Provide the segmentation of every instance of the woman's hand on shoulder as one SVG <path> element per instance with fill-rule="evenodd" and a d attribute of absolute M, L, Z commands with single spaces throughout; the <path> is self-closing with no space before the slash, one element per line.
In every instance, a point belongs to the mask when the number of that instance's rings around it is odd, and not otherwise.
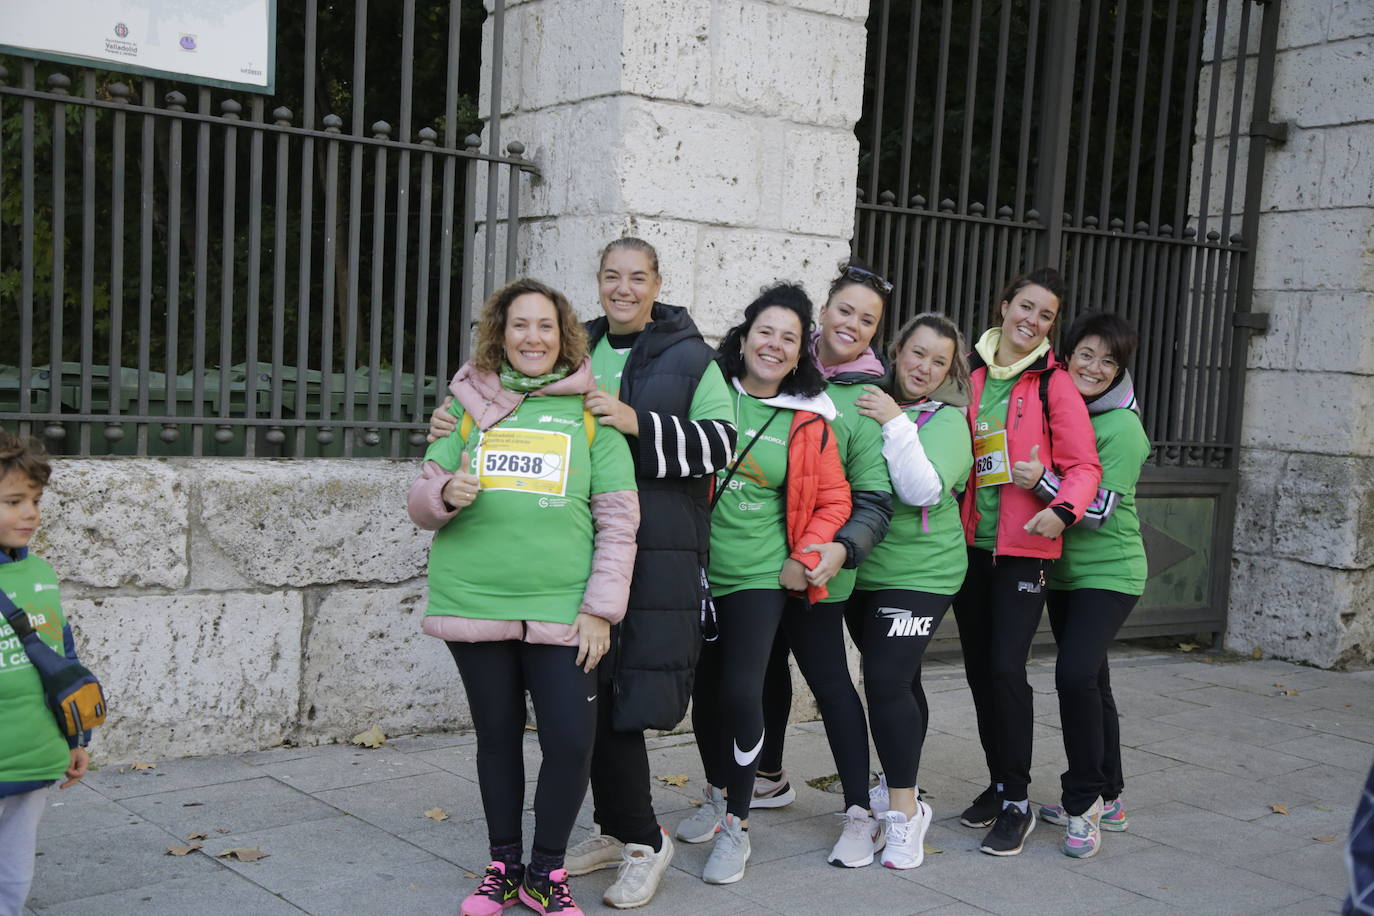
<path fill-rule="evenodd" d="M 452 396 L 448 396 L 434 411 L 431 415 L 427 441 L 431 443 L 453 434 L 457 427 L 457 420 L 449 410 L 453 400 Z"/>
<path fill-rule="evenodd" d="M 582 666 L 585 672 L 592 671 L 609 649 L 609 636 L 611 624 L 604 618 L 591 614 L 580 612 L 573 622 L 572 631 L 578 638 L 578 653 L 575 660 L 575 665 Z"/>
<path fill-rule="evenodd" d="M 599 389 L 583 396 L 585 409 L 598 418 L 600 425 L 613 427 L 626 436 L 639 436 L 638 416 L 635 410 L 614 395 Z"/>
<path fill-rule="evenodd" d="M 874 419 L 881 424 L 885 423 L 901 415 L 902 411 L 893 398 L 879 387 L 874 385 L 865 385 L 863 394 L 856 399 L 855 403 L 861 415 Z"/>
<path fill-rule="evenodd" d="M 779 584 L 785 591 L 801 593 L 806 591 L 808 583 L 807 578 L 807 570 L 805 566 L 794 558 L 789 557 L 785 561 L 778 577 Z"/>

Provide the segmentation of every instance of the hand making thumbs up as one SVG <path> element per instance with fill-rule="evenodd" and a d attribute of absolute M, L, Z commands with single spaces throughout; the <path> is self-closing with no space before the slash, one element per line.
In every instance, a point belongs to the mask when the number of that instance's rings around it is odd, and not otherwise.
<path fill-rule="evenodd" d="M 1039 481 L 1045 470 L 1044 465 L 1038 460 L 1038 453 L 1039 445 L 1034 445 L 1031 450 L 1029 461 L 1019 461 L 1014 463 L 1012 469 L 1012 478 L 1015 485 L 1024 489 L 1030 490 L 1034 488 Z"/>
<path fill-rule="evenodd" d="M 473 502 L 480 488 L 480 478 L 470 472 L 471 459 L 468 451 L 463 451 L 460 466 L 453 476 L 444 486 L 442 492 L 442 497 L 445 503 L 456 509 L 464 508 Z"/>

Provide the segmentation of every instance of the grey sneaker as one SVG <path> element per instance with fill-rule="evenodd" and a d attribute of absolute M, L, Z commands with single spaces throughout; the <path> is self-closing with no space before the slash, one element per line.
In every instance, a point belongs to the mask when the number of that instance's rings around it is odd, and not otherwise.
<path fill-rule="evenodd" d="M 884 847 L 886 834 L 886 821 L 877 819 L 867 810 L 853 804 L 843 814 L 844 824 L 841 835 L 830 852 L 827 861 L 838 866 L 853 868 L 867 866 L 873 862 L 875 853 Z"/>
<path fill-rule="evenodd" d="M 613 837 L 599 833 L 594 833 L 568 849 L 565 858 L 565 868 L 571 876 L 581 876 L 600 869 L 615 867 L 621 864 L 625 844 Z"/>
<path fill-rule="evenodd" d="M 608 887 L 603 896 L 603 903 L 617 909 L 635 908 L 649 903 L 655 894 L 661 879 L 674 856 L 674 844 L 664 830 L 660 850 L 656 853 L 651 846 L 633 843 L 625 844 L 616 880 Z"/>
<path fill-rule="evenodd" d="M 751 852 L 750 840 L 747 832 L 733 815 L 726 814 L 721 822 L 714 845 L 705 865 L 702 878 L 706 883 L 722 885 L 738 882 L 742 877 Z"/>
<path fill-rule="evenodd" d="M 686 843 L 703 843 L 715 836 L 726 813 L 726 800 L 722 791 L 709 784 L 703 791 L 703 805 L 677 825 L 676 837 Z"/>

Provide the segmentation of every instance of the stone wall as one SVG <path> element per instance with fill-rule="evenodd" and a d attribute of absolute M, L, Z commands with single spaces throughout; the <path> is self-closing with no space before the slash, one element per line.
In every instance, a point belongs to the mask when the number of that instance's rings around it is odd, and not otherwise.
<path fill-rule="evenodd" d="M 1268 150 L 1257 251 L 1254 309 L 1270 314 L 1270 332 L 1254 338 L 1249 352 L 1239 506 L 1236 520 L 1228 646 L 1326 666 L 1374 660 L 1374 6 L 1362 0 L 1308 0 L 1283 3 L 1271 120 L 1290 122 L 1289 140 Z"/>
<path fill-rule="evenodd" d="M 523 188 L 518 272 L 538 276 L 565 290 L 584 315 L 596 315 L 595 254 L 607 240 L 630 232 L 658 246 L 665 283 L 661 299 L 689 307 L 708 338 L 721 336 L 763 284 L 780 279 L 801 280 L 817 298 L 849 249 L 859 146 L 852 129 L 861 111 L 868 0 L 513 0 L 507 3 L 503 74 L 501 143 L 518 138 L 542 174 Z M 497 245 L 504 259 L 504 225 Z"/>
<path fill-rule="evenodd" d="M 110 701 L 111 717 L 97 733 L 95 750 L 102 763 L 245 750 L 291 741 L 312 744 L 350 736 L 374 724 L 391 734 L 468 726 L 468 709 L 455 668 L 442 643 L 419 633 L 429 535 L 408 521 L 405 496 L 416 467 L 414 462 L 367 460 L 278 461 L 260 460 L 63 459 L 56 461 L 34 550 L 55 566 L 83 660 L 100 676 Z"/>

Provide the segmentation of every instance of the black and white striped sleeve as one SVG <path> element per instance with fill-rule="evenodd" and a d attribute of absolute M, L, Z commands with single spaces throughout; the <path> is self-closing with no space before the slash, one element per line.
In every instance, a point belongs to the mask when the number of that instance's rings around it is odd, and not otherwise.
<path fill-rule="evenodd" d="M 657 478 L 675 478 L 698 477 L 712 474 L 728 465 L 734 453 L 736 429 L 729 421 L 710 419 L 692 420 L 675 415 L 638 409 L 639 438 L 636 460 L 638 473 L 642 476 Z"/>
<path fill-rule="evenodd" d="M 1120 503 L 1120 494 L 1100 487 L 1093 501 L 1086 509 L 1081 519 L 1076 523 L 1076 527 L 1089 530 L 1100 528 Z M 1034 489 L 1035 494 L 1047 503 L 1053 504 L 1058 498 L 1060 481 L 1057 475 L 1047 468 Z"/>

